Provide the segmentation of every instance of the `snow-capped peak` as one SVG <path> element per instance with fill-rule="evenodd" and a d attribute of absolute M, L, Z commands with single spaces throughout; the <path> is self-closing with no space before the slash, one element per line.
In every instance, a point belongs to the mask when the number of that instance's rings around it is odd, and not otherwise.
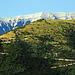
<path fill-rule="evenodd" d="M 41 13 L 32 14 L 19 16 L 8 18 L 0 18 L 0 34 L 2 34 L 16 28 L 24 25 L 30 23 L 39 19 L 43 19 L 41 18 L 46 19 L 62 19 L 66 20 L 73 19 L 75 18 L 75 12 L 70 13 L 60 12 L 39 12 Z"/>

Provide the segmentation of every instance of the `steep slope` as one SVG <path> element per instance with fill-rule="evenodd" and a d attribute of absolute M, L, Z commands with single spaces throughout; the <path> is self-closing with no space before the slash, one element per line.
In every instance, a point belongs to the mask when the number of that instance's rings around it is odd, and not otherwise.
<path fill-rule="evenodd" d="M 46 12 L 43 12 L 39 13 L 27 15 L 20 16 L 8 18 L 0 18 L 0 34 L 3 34 L 16 28 L 30 23 L 39 19 L 62 19 L 66 20 L 73 19 L 75 18 L 75 12 L 69 13 L 60 12 L 60 13 Z"/>

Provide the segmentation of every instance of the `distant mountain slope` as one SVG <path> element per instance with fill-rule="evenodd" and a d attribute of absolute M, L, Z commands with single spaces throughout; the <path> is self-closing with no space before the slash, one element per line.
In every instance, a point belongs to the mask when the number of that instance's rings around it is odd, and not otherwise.
<path fill-rule="evenodd" d="M 74 19 L 75 17 L 75 12 L 69 13 L 59 12 L 53 13 L 55 12 L 43 12 L 39 13 L 27 15 L 20 16 L 8 18 L 0 18 L 0 34 L 3 34 L 16 28 L 30 23 L 39 19 L 62 19 L 67 20 Z"/>

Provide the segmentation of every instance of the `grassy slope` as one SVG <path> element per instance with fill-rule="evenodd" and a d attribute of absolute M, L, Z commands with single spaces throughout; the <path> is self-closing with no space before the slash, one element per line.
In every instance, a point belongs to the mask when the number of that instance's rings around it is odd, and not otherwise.
<path fill-rule="evenodd" d="M 3 38 L 7 41 L 11 39 L 9 38 L 15 38 L 17 34 L 19 38 L 22 39 L 28 38 L 27 42 L 31 42 L 35 48 L 34 44 L 38 44 L 42 43 L 49 46 L 47 47 L 50 47 L 50 44 L 52 48 L 47 48 L 50 49 L 50 53 L 51 51 L 54 55 L 56 54 L 57 56 L 57 53 L 59 57 L 61 57 L 69 58 L 66 56 L 70 55 L 69 56 L 70 59 L 70 57 L 74 58 L 75 56 L 72 55 L 75 53 L 75 48 L 74 44 L 75 46 L 75 40 L 74 42 L 75 36 L 75 20 L 52 20 L 48 19 L 42 20 L 42 19 L 29 24 L 16 29 L 9 32 L 0 36 L 0 38 Z M 67 52 L 67 55 L 66 54 Z"/>
<path fill-rule="evenodd" d="M 0 62 L 2 65 L 0 65 L 0 70 L 3 68 L 3 63 L 4 65 L 3 74 L 1 71 L 0 74 L 2 75 L 7 74 L 5 75 L 10 75 L 12 72 L 12 75 L 26 75 L 24 74 L 29 75 L 36 75 L 38 73 L 40 75 L 64 75 L 62 74 L 67 75 L 74 75 L 75 73 L 75 65 L 61 68 L 51 69 L 50 68 L 51 65 L 61 65 L 66 64 L 71 62 L 57 61 L 53 61 L 53 60 L 51 61 L 50 59 L 52 55 L 52 57 L 67 58 L 75 58 L 75 40 L 74 42 L 75 38 L 75 20 L 54 20 L 46 19 L 44 20 L 39 20 L 29 24 L 16 29 L 9 32 L 0 36 L 0 39 L 4 40 L 8 42 L 8 41 L 13 39 L 17 37 L 23 40 L 25 40 L 16 44 L 17 43 L 3 44 L 3 49 L 5 46 L 5 50 L 11 50 L 10 51 L 10 52 L 14 52 L 12 54 L 14 53 L 15 54 L 18 52 L 18 55 L 19 57 L 17 61 L 15 59 L 17 55 L 15 55 L 11 56 L 11 57 L 7 55 L 0 55 L 0 59 L 2 59 L 2 56 L 3 58 L 4 59 L 0 61 Z M 33 57 L 34 59 L 29 58 L 27 62 L 24 57 L 19 56 L 20 52 L 20 50 L 26 49 L 27 47 L 27 51 L 32 51 L 33 49 L 35 56 Z M 50 56 L 49 61 L 51 62 L 45 61 L 47 62 L 45 66 L 43 63 L 45 62 L 43 61 L 41 61 L 41 62 L 44 65 L 39 66 L 41 58 L 40 59 L 37 57 L 41 57 L 41 56 L 45 57 L 46 56 Z M 25 42 L 23 41 L 29 42 L 31 46 L 25 47 L 24 47 L 23 43 Z M 15 62 L 8 62 L 12 59 L 10 58 L 14 58 L 11 60 Z M 26 64 L 28 65 L 23 67 L 22 65 L 25 65 L 25 63 L 28 63 Z M 7 61 L 4 60 L 6 58 Z M 30 70 L 28 69 L 33 68 Z M 26 56 L 25 53 L 24 56 Z M 24 68 L 25 70 L 25 71 L 23 70 Z M 4 61 L 5 63 L 2 62 Z M 4 50 L 3 52 L 5 52 Z M 8 52 L 9 52 L 9 51 L 6 51 Z M 7 58 L 5 57 L 7 56 Z M 28 62 L 29 60 L 30 62 Z M 50 63 L 50 67 L 49 65 Z M 16 48 L 18 49 L 15 49 Z M 15 52 L 16 50 L 16 53 Z M 29 63 L 29 66 L 28 64 Z M 2 68 L 1 67 L 2 66 Z"/>

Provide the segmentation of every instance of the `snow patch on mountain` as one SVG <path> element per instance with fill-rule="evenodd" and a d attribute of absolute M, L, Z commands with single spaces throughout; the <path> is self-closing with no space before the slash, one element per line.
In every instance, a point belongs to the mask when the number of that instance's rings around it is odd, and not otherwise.
<path fill-rule="evenodd" d="M 39 13 L 27 15 L 18 16 L 9 18 L 0 18 L 0 34 L 3 34 L 18 27 L 25 25 L 37 20 L 42 19 L 62 19 L 67 20 L 74 19 L 75 17 L 75 12 L 70 13 L 60 12 L 41 12 Z"/>

